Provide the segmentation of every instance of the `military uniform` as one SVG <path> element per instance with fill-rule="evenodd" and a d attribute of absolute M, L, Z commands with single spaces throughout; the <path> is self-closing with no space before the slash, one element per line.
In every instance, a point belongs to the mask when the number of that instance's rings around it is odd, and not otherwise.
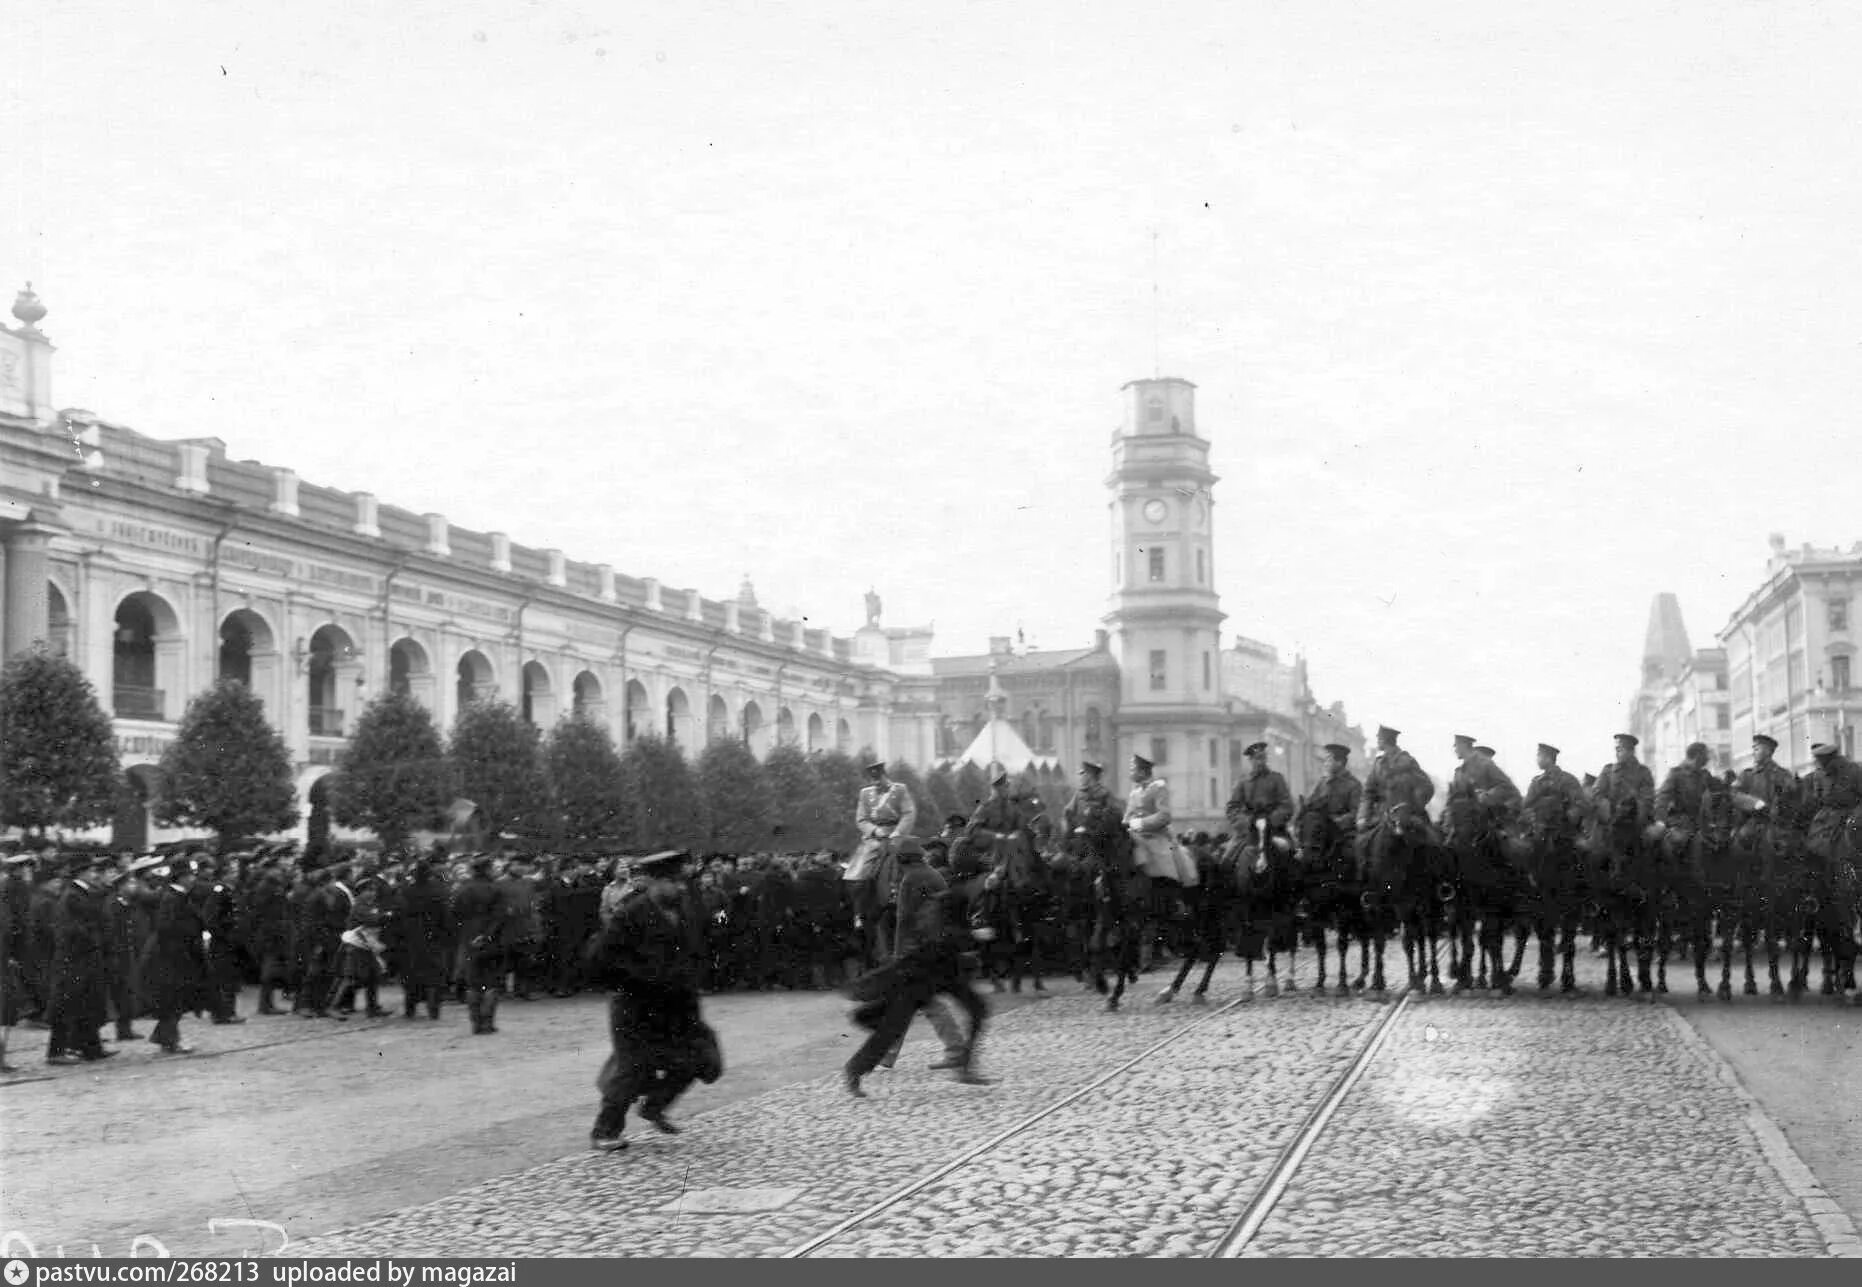
<path fill-rule="evenodd" d="M 1522 807 L 1525 814 L 1531 817 L 1544 836 L 1568 844 L 1573 842 L 1591 813 L 1591 802 L 1576 776 L 1554 764 L 1551 768 L 1535 776 L 1529 784 Z"/>
<path fill-rule="evenodd" d="M 1147 875 L 1157 878 L 1178 880 L 1181 875 L 1175 863 L 1172 851 L 1170 795 L 1167 783 L 1160 777 L 1153 776 L 1141 784 L 1136 784 L 1127 799 L 1123 821 L 1137 849 L 1137 861 Z M 1194 878 L 1185 883 L 1194 885 Z"/>
<path fill-rule="evenodd" d="M 1277 771 L 1262 768 L 1244 775 L 1237 783 L 1226 806 L 1226 816 L 1231 829 L 1238 834 L 1253 836 L 1256 820 L 1265 820 L 1268 836 L 1285 835 L 1294 814 L 1294 801 L 1285 778 Z"/>
<path fill-rule="evenodd" d="M 1348 840 L 1354 831 L 1363 796 L 1363 786 L 1360 780 L 1348 770 L 1341 770 L 1321 779 L 1301 804 L 1299 812 L 1301 816 L 1309 812 L 1324 814 L 1344 839 Z"/>
<path fill-rule="evenodd" d="M 1653 797 L 1654 819 L 1669 828 L 1691 835 L 1699 826 L 1703 808 L 1710 794 L 1721 787 L 1719 781 L 1706 767 L 1684 762 L 1670 769 Z"/>
<path fill-rule="evenodd" d="M 1464 838 L 1458 834 L 1465 830 L 1488 830 L 1505 825 L 1514 815 L 1521 803 L 1521 795 L 1509 776 L 1488 757 L 1475 753 L 1462 760 L 1453 774 L 1445 800 L 1444 819 L 1448 824 L 1449 839 Z"/>
<path fill-rule="evenodd" d="M 1539 943 L 1539 987 L 1548 989 L 1554 977 L 1554 958 L 1560 958 L 1559 978 L 1562 991 L 1576 991 L 1575 966 L 1576 942 L 1584 893 L 1575 840 L 1592 816 L 1593 804 L 1577 777 L 1555 764 L 1530 780 L 1521 809 L 1537 833 L 1534 849 L 1538 870 L 1530 875 L 1526 912 L 1530 926 Z"/>
<path fill-rule="evenodd" d="M 1802 799 L 1802 787 L 1795 776 L 1774 761 L 1756 765 L 1741 772 L 1735 787 L 1737 803 L 1748 816 L 1739 828 L 1740 842 L 1745 848 L 1755 844 L 1758 830 L 1772 823 L 1788 827 L 1795 826 Z M 1763 810 L 1744 800 L 1737 800 L 1738 795 L 1763 804 Z"/>
<path fill-rule="evenodd" d="M 1405 750 L 1393 746 L 1388 748 L 1372 762 L 1363 785 L 1357 819 L 1357 831 L 1364 832 L 1380 821 L 1379 812 L 1401 804 L 1409 805 L 1418 810 L 1425 809 L 1434 796 L 1434 783 L 1421 768 L 1415 757 Z"/>
<path fill-rule="evenodd" d="M 141 957 L 140 974 L 156 1023 L 149 1040 L 169 1053 L 185 1053 L 180 1041 L 179 1021 L 183 1011 L 194 1006 L 205 983 L 207 968 L 203 939 L 205 928 L 187 891 L 180 884 L 168 883 L 156 890 L 151 932 Z"/>

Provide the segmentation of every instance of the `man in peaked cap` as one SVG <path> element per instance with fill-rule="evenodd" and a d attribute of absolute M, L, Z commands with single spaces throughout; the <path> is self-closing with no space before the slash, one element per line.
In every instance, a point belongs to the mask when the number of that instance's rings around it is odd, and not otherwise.
<path fill-rule="evenodd" d="M 1012 991 L 1021 992 L 1023 947 L 1032 947 L 1034 930 L 1038 921 L 1037 894 L 1033 886 L 1035 854 L 1028 821 L 1020 804 L 1011 796 L 1009 773 L 1000 766 L 990 781 L 990 793 L 978 804 L 967 825 L 965 834 L 974 850 L 993 871 L 992 890 L 996 911 L 992 919 L 1000 939 L 995 946 L 1008 958 Z M 1038 960 L 1031 960 L 1034 990 L 1045 991 Z"/>
<path fill-rule="evenodd" d="M 1381 724 L 1376 735 L 1379 753 L 1367 773 L 1362 792 L 1356 828 L 1360 833 L 1367 832 L 1380 818 L 1381 811 L 1400 805 L 1408 805 L 1418 810 L 1424 810 L 1434 795 L 1434 783 L 1411 754 L 1398 746 L 1400 731 Z"/>
<path fill-rule="evenodd" d="M 1735 790 L 1734 803 L 1746 817 L 1740 828 L 1741 842 L 1748 847 L 1756 843 L 1758 833 L 1776 821 L 1781 825 L 1794 826 L 1803 795 L 1797 778 L 1772 758 L 1779 743 L 1768 734 L 1760 733 L 1752 737 L 1753 765 L 1740 774 Z"/>
<path fill-rule="evenodd" d="M 118 1052 L 103 1050 L 99 1033 L 106 1016 L 107 948 L 103 916 L 104 879 L 114 862 L 107 852 L 71 854 L 66 860 L 67 879 L 57 907 L 54 925 L 53 987 L 49 1017 L 47 1063 L 60 1064 L 99 1061 Z"/>
<path fill-rule="evenodd" d="M 1249 766 L 1236 783 L 1226 807 L 1226 816 L 1231 829 L 1234 833 L 1253 835 L 1257 822 L 1264 826 L 1266 839 L 1284 852 L 1292 849 L 1287 830 L 1295 811 L 1292 795 L 1283 775 L 1268 766 L 1268 744 L 1264 741 L 1256 741 L 1244 749 Z"/>
<path fill-rule="evenodd" d="M 663 1133 L 676 1134 L 679 1130 L 664 1114 L 694 1080 L 715 1081 L 723 1070 L 716 1035 L 702 1019 L 698 988 L 701 968 L 680 875 L 688 854 L 675 850 L 653 854 L 632 864 L 638 880 L 589 950 L 591 973 L 610 988 L 609 1023 L 612 1050 L 596 1082 L 602 1099 L 591 1133 L 591 1148 L 612 1153 L 628 1147 L 624 1134 L 626 1111 L 640 1098 L 639 1116 Z"/>
<path fill-rule="evenodd" d="M 208 979 L 203 937 L 206 929 L 189 893 L 196 877 L 192 861 L 182 857 L 150 870 L 162 881 L 156 889 L 151 933 L 140 960 L 140 976 L 157 1021 L 149 1039 L 165 1054 L 182 1055 L 193 1051 L 181 1041 L 179 1023 L 182 1012 L 193 1007 Z"/>
<path fill-rule="evenodd" d="M 890 906 L 897 869 L 888 856 L 892 837 L 914 835 L 917 807 L 905 785 L 888 780 L 886 764 L 878 759 L 866 766 L 867 783 L 860 791 L 856 807 L 856 827 L 862 839 L 843 874 L 856 915 L 856 926 L 867 935 L 868 955 L 883 960 L 890 952 L 890 936 L 885 913 Z"/>
<path fill-rule="evenodd" d="M 494 862 L 488 855 L 475 855 L 469 862 L 469 876 L 454 892 L 451 911 L 455 922 L 472 1036 L 496 1034 L 497 986 L 506 951 L 511 911 L 502 890 L 493 879 Z"/>

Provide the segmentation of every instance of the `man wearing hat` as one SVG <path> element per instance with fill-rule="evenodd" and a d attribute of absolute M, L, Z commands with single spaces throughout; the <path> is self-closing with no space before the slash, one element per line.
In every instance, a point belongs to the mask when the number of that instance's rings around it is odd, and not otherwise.
<path fill-rule="evenodd" d="M 115 1028 L 116 1042 L 143 1039 L 134 1027 L 134 1020 L 146 1011 L 139 976 L 139 956 L 152 928 L 152 894 L 147 883 L 154 868 L 162 865 L 162 859 L 152 854 L 130 859 L 112 885 L 104 909 L 108 954 L 108 990 Z"/>
<path fill-rule="evenodd" d="M 1740 774 L 1735 790 L 1734 803 L 1746 817 L 1739 830 L 1741 846 L 1749 847 L 1757 842 L 1758 833 L 1773 824 L 1794 826 L 1803 793 L 1796 777 L 1772 759 L 1778 744 L 1769 734 L 1759 733 L 1752 738 L 1753 765 Z"/>
<path fill-rule="evenodd" d="M 887 855 L 892 837 L 914 835 L 916 814 L 914 801 L 903 784 L 889 781 L 885 762 L 878 760 L 866 765 L 867 785 L 861 788 L 856 808 L 856 827 L 862 839 L 843 874 L 856 915 L 856 926 L 870 933 L 875 953 L 882 958 L 889 955 L 889 933 L 882 921 L 882 913 L 890 904 L 897 871 Z"/>
<path fill-rule="evenodd" d="M 1123 822 L 1137 850 L 1138 865 L 1148 874 L 1156 878 L 1177 879 L 1179 874 L 1172 851 L 1175 844 L 1170 831 L 1171 819 L 1169 788 L 1165 780 L 1154 776 L 1154 763 L 1144 756 L 1133 754 L 1131 762 L 1132 791 L 1127 798 Z"/>
<path fill-rule="evenodd" d="M 1378 753 L 1367 774 L 1362 791 L 1356 829 L 1362 834 L 1381 821 L 1381 812 L 1399 805 L 1408 805 L 1420 811 L 1426 808 L 1434 794 L 1434 783 L 1411 754 L 1399 747 L 1400 731 L 1381 725 L 1376 734 Z"/>
<path fill-rule="evenodd" d="M 602 1099 L 591 1133 L 591 1148 L 611 1153 L 628 1147 L 624 1135 L 626 1113 L 640 1099 L 639 1116 L 665 1134 L 676 1134 L 680 1129 L 665 1119 L 666 1111 L 696 1078 L 713 1082 L 722 1070 L 715 1035 L 702 1020 L 698 987 L 701 963 L 693 949 L 680 871 L 689 855 L 682 851 L 665 851 L 634 861 L 635 883 L 588 952 L 592 974 L 610 988 L 609 1022 L 612 1050 L 596 1082 Z"/>
<path fill-rule="evenodd" d="M 496 1034 L 495 1019 L 502 971 L 506 956 L 511 911 L 498 884 L 493 881 L 493 859 L 487 855 L 475 855 L 470 863 L 468 879 L 453 893 L 452 918 L 456 925 L 461 969 L 473 1036 Z"/>
<path fill-rule="evenodd" d="M 53 992 L 50 1010 L 47 1063 L 62 1064 L 98 1061 L 118 1052 L 103 1050 L 99 1033 L 106 1015 L 107 946 L 104 922 L 104 879 L 114 862 L 106 852 L 71 854 L 66 861 L 67 879 L 54 922 Z"/>
<path fill-rule="evenodd" d="M 5 903 L 6 951 L 0 958 L 0 970 L 6 975 L 0 982 L 0 1006 L 6 1013 L 5 1026 L 42 1014 L 44 999 L 36 987 L 37 970 L 32 959 L 33 945 L 30 934 L 30 910 L 39 856 L 30 849 L 7 855 L 3 862 L 4 879 L 0 881 L 0 901 Z M 0 1063 L 4 1062 L 4 1046 L 0 1043 Z"/>
<path fill-rule="evenodd" d="M 1539 942 L 1539 988 L 1546 991 L 1554 978 L 1554 956 L 1562 954 L 1561 992 L 1576 993 L 1574 963 L 1583 892 L 1576 842 L 1592 806 L 1580 781 L 1557 764 L 1559 748 L 1543 742 L 1537 747 L 1538 774 L 1531 780 L 1524 798 L 1523 813 L 1531 819 L 1544 852 L 1539 876 L 1527 895 L 1526 918 Z"/>
<path fill-rule="evenodd" d="M 1246 747 L 1247 769 L 1237 782 L 1226 807 L 1226 816 L 1232 832 L 1239 835 L 1255 835 L 1257 822 L 1264 823 L 1267 840 L 1284 852 L 1292 849 L 1288 828 L 1294 814 L 1294 803 L 1285 777 L 1268 766 L 1267 742 L 1257 741 Z"/>
<path fill-rule="evenodd" d="M 189 894 L 196 877 L 191 858 L 176 858 L 151 872 L 162 882 L 156 889 L 151 932 L 140 962 L 140 975 L 157 1022 L 149 1039 L 166 1054 L 189 1054 L 193 1048 L 181 1043 L 179 1023 L 182 1012 L 193 1007 L 206 982 L 207 975 L 203 936 L 206 930 Z"/>
<path fill-rule="evenodd" d="M 965 836 L 970 846 L 992 871 L 989 900 L 994 904 L 993 924 L 1001 940 L 997 945 L 1009 957 L 1013 991 L 1020 992 L 1022 947 L 1030 944 L 1039 913 L 1034 904 L 1041 894 L 1035 886 L 1035 853 L 1022 807 L 1011 795 L 1009 773 L 998 764 L 990 780 L 990 792 L 977 806 L 966 827 Z M 1033 961 L 1034 990 L 1045 990 L 1037 960 Z"/>
<path fill-rule="evenodd" d="M 1653 992 L 1652 913 L 1640 891 L 1629 883 L 1629 873 L 1643 871 L 1644 833 L 1654 819 L 1654 784 L 1652 772 L 1637 757 L 1638 738 L 1626 732 L 1615 736 L 1615 761 L 1599 770 L 1592 796 L 1602 829 L 1607 871 L 1594 886 L 1605 909 L 1604 922 L 1608 960 L 1605 994 L 1616 995 L 1621 962 L 1621 989 L 1626 996 L 1635 989 L 1628 975 L 1629 944 L 1634 939 L 1638 964 L 1637 980 L 1645 992 Z"/>
<path fill-rule="evenodd" d="M 1637 757 L 1638 737 L 1625 733 L 1614 736 L 1615 759 L 1599 771 L 1592 795 L 1600 815 L 1606 822 L 1633 823 L 1638 831 L 1654 820 L 1654 775 Z"/>
<path fill-rule="evenodd" d="M 1696 741 L 1686 748 L 1682 762 L 1669 770 L 1655 794 L 1653 831 L 1673 854 L 1679 854 L 1698 828 L 1702 809 L 1710 792 L 1719 789 L 1719 781 L 1708 767 L 1712 753 L 1706 743 Z"/>

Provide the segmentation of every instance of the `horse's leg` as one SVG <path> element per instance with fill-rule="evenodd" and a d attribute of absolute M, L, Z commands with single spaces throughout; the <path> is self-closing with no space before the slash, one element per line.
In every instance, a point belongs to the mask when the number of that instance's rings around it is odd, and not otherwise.
<path fill-rule="evenodd" d="M 1718 928 L 1721 938 L 1721 979 L 1717 991 L 1718 998 L 1723 1002 L 1731 1003 L 1733 995 L 1731 980 L 1738 924 L 1738 918 L 1729 897 L 1720 901 L 1716 910 L 1718 914 Z"/>
<path fill-rule="evenodd" d="M 1698 1000 L 1710 1000 L 1713 994 L 1706 975 L 1706 965 L 1711 937 L 1710 904 L 1704 895 L 1694 908 L 1691 923 L 1691 939 L 1696 975 Z"/>
<path fill-rule="evenodd" d="M 1267 969 L 1267 979 L 1262 991 L 1264 996 L 1271 998 L 1277 997 L 1281 991 L 1278 979 L 1277 961 L 1278 951 L 1275 939 L 1273 918 L 1269 917 L 1266 921 L 1265 941 Z"/>

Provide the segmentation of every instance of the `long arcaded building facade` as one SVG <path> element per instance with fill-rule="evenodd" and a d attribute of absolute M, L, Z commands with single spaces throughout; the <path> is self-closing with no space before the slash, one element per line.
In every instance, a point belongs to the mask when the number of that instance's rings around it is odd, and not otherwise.
<path fill-rule="evenodd" d="M 123 763 L 143 803 L 118 820 L 117 841 L 138 846 L 150 838 L 147 802 L 161 788 L 156 767 L 190 698 L 224 674 L 244 679 L 263 699 L 297 766 L 300 802 L 334 762 L 362 706 L 384 690 L 406 691 L 427 706 L 444 729 L 467 701 L 494 694 L 514 702 L 542 729 L 573 707 L 607 724 L 619 745 L 653 731 L 694 754 L 712 738 L 743 737 L 759 755 L 781 739 L 811 749 L 872 750 L 922 766 L 936 758 L 937 712 L 927 630 L 886 630 L 873 618 L 850 638 L 775 617 L 758 606 L 748 586 L 726 601 L 514 543 L 505 534 L 457 529 L 441 514 L 419 514 L 300 480 L 289 468 L 231 459 L 219 439 L 160 441 L 83 412 L 54 410 L 43 307 L 28 290 L 14 304 L 15 327 L 0 327 L 0 641 L 8 656 L 41 638 L 80 664 L 112 716 Z"/>

